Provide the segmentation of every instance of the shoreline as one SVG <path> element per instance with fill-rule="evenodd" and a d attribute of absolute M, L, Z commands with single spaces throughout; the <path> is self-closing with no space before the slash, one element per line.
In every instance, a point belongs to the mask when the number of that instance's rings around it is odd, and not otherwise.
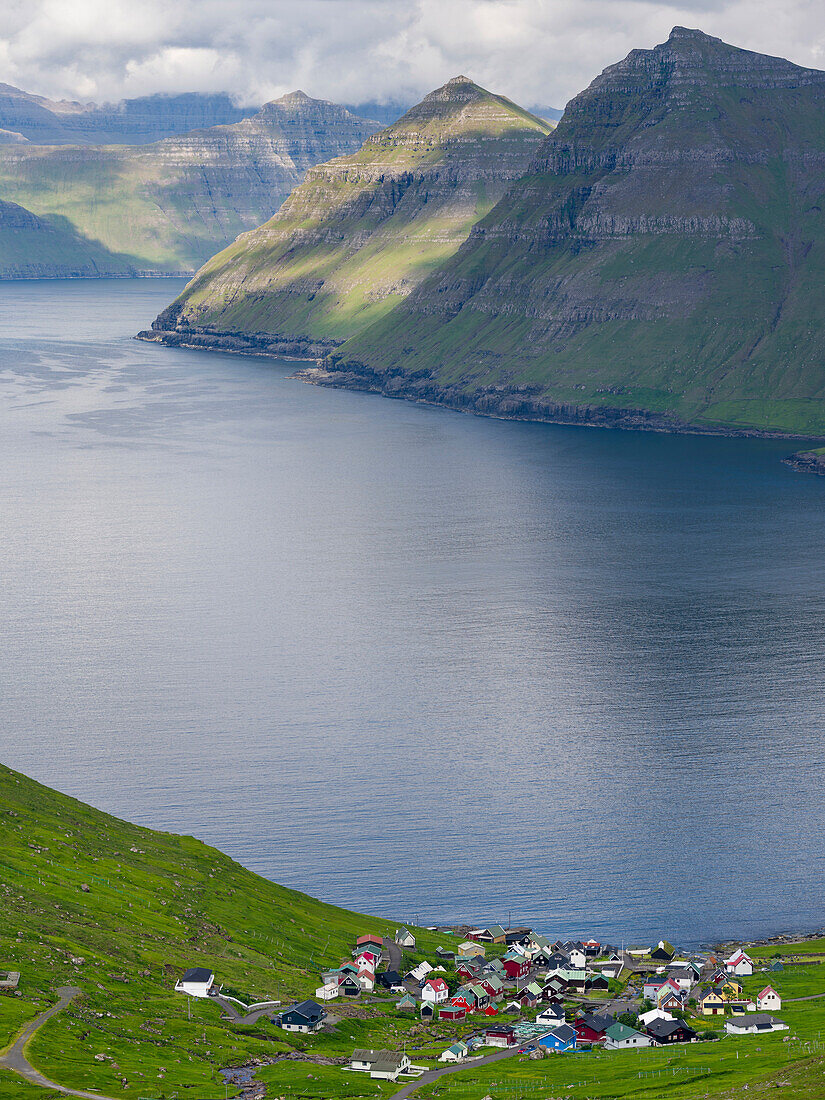
<path fill-rule="evenodd" d="M 229 354 L 313 364 L 297 370 L 290 377 L 305 384 L 350 390 L 493 419 L 583 427 L 729 438 L 777 439 L 791 442 L 820 441 L 825 437 L 795 434 L 751 428 L 691 424 L 675 416 L 641 409 L 555 403 L 543 398 L 538 386 L 488 387 L 472 392 L 435 386 L 429 378 L 396 375 L 384 376 L 350 363 L 348 369 L 331 369 L 325 364 L 340 342 L 273 334 L 210 333 L 204 330 L 152 330 L 137 332 L 135 339 L 175 348 L 221 352 Z M 780 460 L 797 471 L 825 475 L 825 454 L 818 460 L 812 460 L 811 452 L 799 451 Z"/>

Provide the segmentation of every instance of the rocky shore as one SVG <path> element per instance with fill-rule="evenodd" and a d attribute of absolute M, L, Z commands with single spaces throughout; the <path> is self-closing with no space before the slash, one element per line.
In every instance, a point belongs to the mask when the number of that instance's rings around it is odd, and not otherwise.
<path fill-rule="evenodd" d="M 814 451 L 801 451 L 791 455 L 783 460 L 784 463 L 799 472 L 821 475 L 825 475 L 825 452 L 821 453 Z"/>

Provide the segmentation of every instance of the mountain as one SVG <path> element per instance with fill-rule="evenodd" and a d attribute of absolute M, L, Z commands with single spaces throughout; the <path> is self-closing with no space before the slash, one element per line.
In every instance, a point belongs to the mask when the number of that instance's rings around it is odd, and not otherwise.
<path fill-rule="evenodd" d="M 573 99 L 527 172 L 473 230 L 465 243 L 390 313 L 345 343 L 312 377 L 319 382 L 359 386 L 498 415 L 655 428 L 825 435 L 825 73 L 730 46 L 699 31 L 676 27 L 662 46 L 632 52 Z"/>
<path fill-rule="evenodd" d="M 42 219 L 17 204 L 0 200 L 0 276 L 11 279 L 72 277 L 77 278 L 94 278 L 120 274 L 123 270 L 123 260 L 67 229 Z"/>
<path fill-rule="evenodd" d="M 369 138 L 358 152 L 313 168 L 270 222 L 240 238 L 208 262 L 180 296 L 155 322 L 153 338 L 173 343 L 204 343 L 234 348 L 255 347 L 301 356 L 321 354 L 387 313 L 461 246 L 476 222 L 490 211 L 512 181 L 520 177 L 551 126 L 461 76 L 433 92 L 392 126 Z"/>
<path fill-rule="evenodd" d="M 106 258 L 107 274 L 190 273 L 239 234 L 267 220 L 313 164 L 356 149 L 380 124 L 354 116 L 342 107 L 295 92 L 264 106 L 252 117 L 228 125 L 193 131 L 151 144 L 118 146 L 0 144 L 0 197 L 22 207 L 51 228 L 49 251 L 56 263 L 55 272 L 73 273 L 76 261 L 68 252 L 61 266 L 54 230 L 66 233 Z M 15 244 L 0 225 L 0 277 L 19 277 Z"/>
<path fill-rule="evenodd" d="M 177 95 L 160 94 L 124 100 L 118 103 L 101 105 L 71 101 L 53 101 L 6 84 L 0 84 L 0 129 L 16 134 L 18 140 L 41 144 L 134 144 L 149 143 L 187 131 L 238 122 L 255 114 L 258 107 L 238 107 L 225 93 L 215 94 L 186 93 Z"/>

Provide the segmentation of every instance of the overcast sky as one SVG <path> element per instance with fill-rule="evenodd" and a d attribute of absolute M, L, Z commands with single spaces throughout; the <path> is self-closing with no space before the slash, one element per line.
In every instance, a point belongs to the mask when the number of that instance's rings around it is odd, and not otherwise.
<path fill-rule="evenodd" d="M 665 39 L 674 24 L 697 27 L 740 46 L 783 56 L 801 64 L 825 68 L 825 4 L 818 0 L 690 0 L 674 3 L 634 0 L 0 0 L 0 80 L 54 98 L 110 100 L 156 92 L 228 91 L 244 103 L 258 103 L 299 87 L 314 96 L 345 102 L 413 100 L 460 72 L 524 104 L 561 106 L 604 68 L 635 47 L 649 47 Z"/>

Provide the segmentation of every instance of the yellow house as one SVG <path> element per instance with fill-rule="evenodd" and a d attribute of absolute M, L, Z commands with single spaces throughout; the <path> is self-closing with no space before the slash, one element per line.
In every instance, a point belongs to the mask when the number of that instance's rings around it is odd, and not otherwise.
<path fill-rule="evenodd" d="M 704 1016 L 725 1015 L 725 1000 L 716 990 L 707 990 L 702 995 L 697 998 L 697 1004 L 700 1011 Z"/>
<path fill-rule="evenodd" d="M 722 993 L 726 1001 L 739 1000 L 743 998 L 743 988 L 742 984 L 732 978 L 728 978 L 721 987 Z"/>

